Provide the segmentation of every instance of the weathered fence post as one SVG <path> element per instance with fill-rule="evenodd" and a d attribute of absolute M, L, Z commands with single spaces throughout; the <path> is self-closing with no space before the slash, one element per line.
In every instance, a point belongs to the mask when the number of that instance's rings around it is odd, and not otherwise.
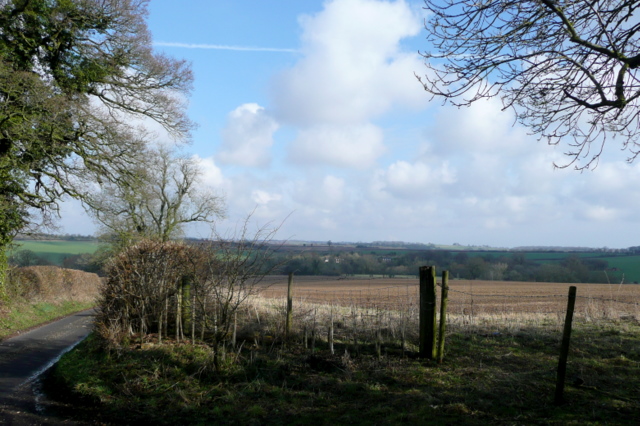
<path fill-rule="evenodd" d="M 358 334 L 357 308 L 353 304 L 351 308 L 353 319 L 353 353 L 358 355 L 359 351 Z"/>
<path fill-rule="evenodd" d="M 293 294 L 293 272 L 290 272 L 288 278 L 287 301 L 286 323 L 285 326 L 285 340 L 289 341 L 291 331 L 292 321 L 292 314 L 293 304 L 292 300 Z"/>
<path fill-rule="evenodd" d="M 315 308 L 314 311 L 314 315 L 311 342 L 311 352 L 313 353 L 315 352 L 316 334 L 316 322 L 317 312 L 317 308 Z"/>
<path fill-rule="evenodd" d="M 436 283 L 435 266 L 422 266 L 419 271 L 420 273 L 420 319 L 419 317 L 420 328 L 419 332 L 420 336 L 420 347 L 419 354 L 421 358 L 435 359 L 436 353 Z"/>
<path fill-rule="evenodd" d="M 575 304 L 576 294 L 576 286 L 570 286 L 568 299 L 566 316 L 565 321 L 558 367 L 555 397 L 555 403 L 559 405 L 563 403 L 564 401 L 563 395 L 568 355 L 572 326 L 572 322 Z"/>
<path fill-rule="evenodd" d="M 441 304 L 440 311 L 439 339 L 438 343 L 437 358 L 437 363 L 442 363 L 444 354 L 445 340 L 446 317 L 446 313 L 448 301 L 448 289 L 449 271 L 443 271 L 442 276 Z"/>
<path fill-rule="evenodd" d="M 328 343 L 330 351 L 331 354 L 334 355 L 334 330 L 333 309 L 333 305 L 331 305 L 329 325 L 328 332 Z"/>
<path fill-rule="evenodd" d="M 401 335 L 401 346 L 403 358 L 405 356 L 406 352 L 406 336 L 405 332 L 406 320 L 404 311 L 402 311 L 401 314 L 401 331 L 400 329 Z"/>

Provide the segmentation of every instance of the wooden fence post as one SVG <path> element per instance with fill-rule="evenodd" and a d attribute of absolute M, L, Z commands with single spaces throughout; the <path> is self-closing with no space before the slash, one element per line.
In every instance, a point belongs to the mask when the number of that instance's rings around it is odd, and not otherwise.
<path fill-rule="evenodd" d="M 564 402 L 563 393 L 566 373 L 566 369 L 572 326 L 572 322 L 575 304 L 576 294 L 576 286 L 570 286 L 568 299 L 566 316 L 565 321 L 558 367 L 556 388 L 555 395 L 555 403 L 559 405 Z"/>
<path fill-rule="evenodd" d="M 288 341 L 290 337 L 292 322 L 292 313 L 293 305 L 292 301 L 293 293 L 293 272 L 290 272 L 288 276 L 287 304 L 286 320 L 285 329 L 285 340 Z"/>
<path fill-rule="evenodd" d="M 316 322 L 317 312 L 317 308 L 315 308 L 314 311 L 314 315 L 312 333 L 311 348 L 311 352 L 314 353 L 315 352 L 316 332 Z"/>
<path fill-rule="evenodd" d="M 419 354 L 421 358 L 435 359 L 436 355 L 436 307 L 436 278 L 434 266 L 424 266 L 419 268 L 420 276 L 420 319 L 419 317 L 420 328 L 419 332 L 420 336 L 420 349 Z"/>
<path fill-rule="evenodd" d="M 328 343 L 330 351 L 331 354 L 334 355 L 334 330 L 333 309 L 333 305 L 331 305 L 329 325 L 328 332 Z"/>
<path fill-rule="evenodd" d="M 438 344 L 437 359 L 437 363 L 442 363 L 444 354 L 445 340 L 446 317 L 446 313 L 448 301 L 448 289 L 449 271 L 443 271 L 442 276 L 442 283 L 441 300 L 440 315 L 439 338 Z"/>

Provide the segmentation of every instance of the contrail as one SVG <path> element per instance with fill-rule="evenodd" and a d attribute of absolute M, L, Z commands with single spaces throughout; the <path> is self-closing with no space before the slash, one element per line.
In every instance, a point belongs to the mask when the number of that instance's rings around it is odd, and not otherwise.
<path fill-rule="evenodd" d="M 157 41 L 153 43 L 156 46 L 173 47 L 193 49 L 203 49 L 220 50 L 243 51 L 273 52 L 296 53 L 299 51 L 295 49 L 279 48 L 257 47 L 235 46 L 208 44 L 196 44 L 188 43 L 168 42 Z"/>

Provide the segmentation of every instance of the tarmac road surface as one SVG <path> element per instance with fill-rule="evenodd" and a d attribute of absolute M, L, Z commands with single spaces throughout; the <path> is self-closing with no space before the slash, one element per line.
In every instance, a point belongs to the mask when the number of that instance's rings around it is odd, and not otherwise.
<path fill-rule="evenodd" d="M 86 337 L 93 327 L 94 311 L 88 310 L 64 318 L 0 342 L 0 425 L 57 425 L 62 424 L 69 425 L 75 423 L 50 417 L 44 413 L 37 394 L 37 378 L 50 367 L 65 353 Z"/>

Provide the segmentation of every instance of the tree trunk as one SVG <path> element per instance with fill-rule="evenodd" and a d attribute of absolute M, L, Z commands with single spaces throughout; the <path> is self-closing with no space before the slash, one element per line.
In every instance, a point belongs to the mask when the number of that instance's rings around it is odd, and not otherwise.
<path fill-rule="evenodd" d="M 158 343 L 161 344 L 162 342 L 162 333 L 163 317 L 163 313 L 161 309 L 161 311 L 158 323 Z"/>
<path fill-rule="evenodd" d="M 191 336 L 192 344 L 195 344 L 195 294 L 193 294 L 191 300 L 190 310 L 191 312 Z"/>
<path fill-rule="evenodd" d="M 189 277 L 185 275 L 181 282 L 181 324 L 183 329 L 188 333 L 191 329 L 192 310 L 191 297 L 191 281 Z"/>

